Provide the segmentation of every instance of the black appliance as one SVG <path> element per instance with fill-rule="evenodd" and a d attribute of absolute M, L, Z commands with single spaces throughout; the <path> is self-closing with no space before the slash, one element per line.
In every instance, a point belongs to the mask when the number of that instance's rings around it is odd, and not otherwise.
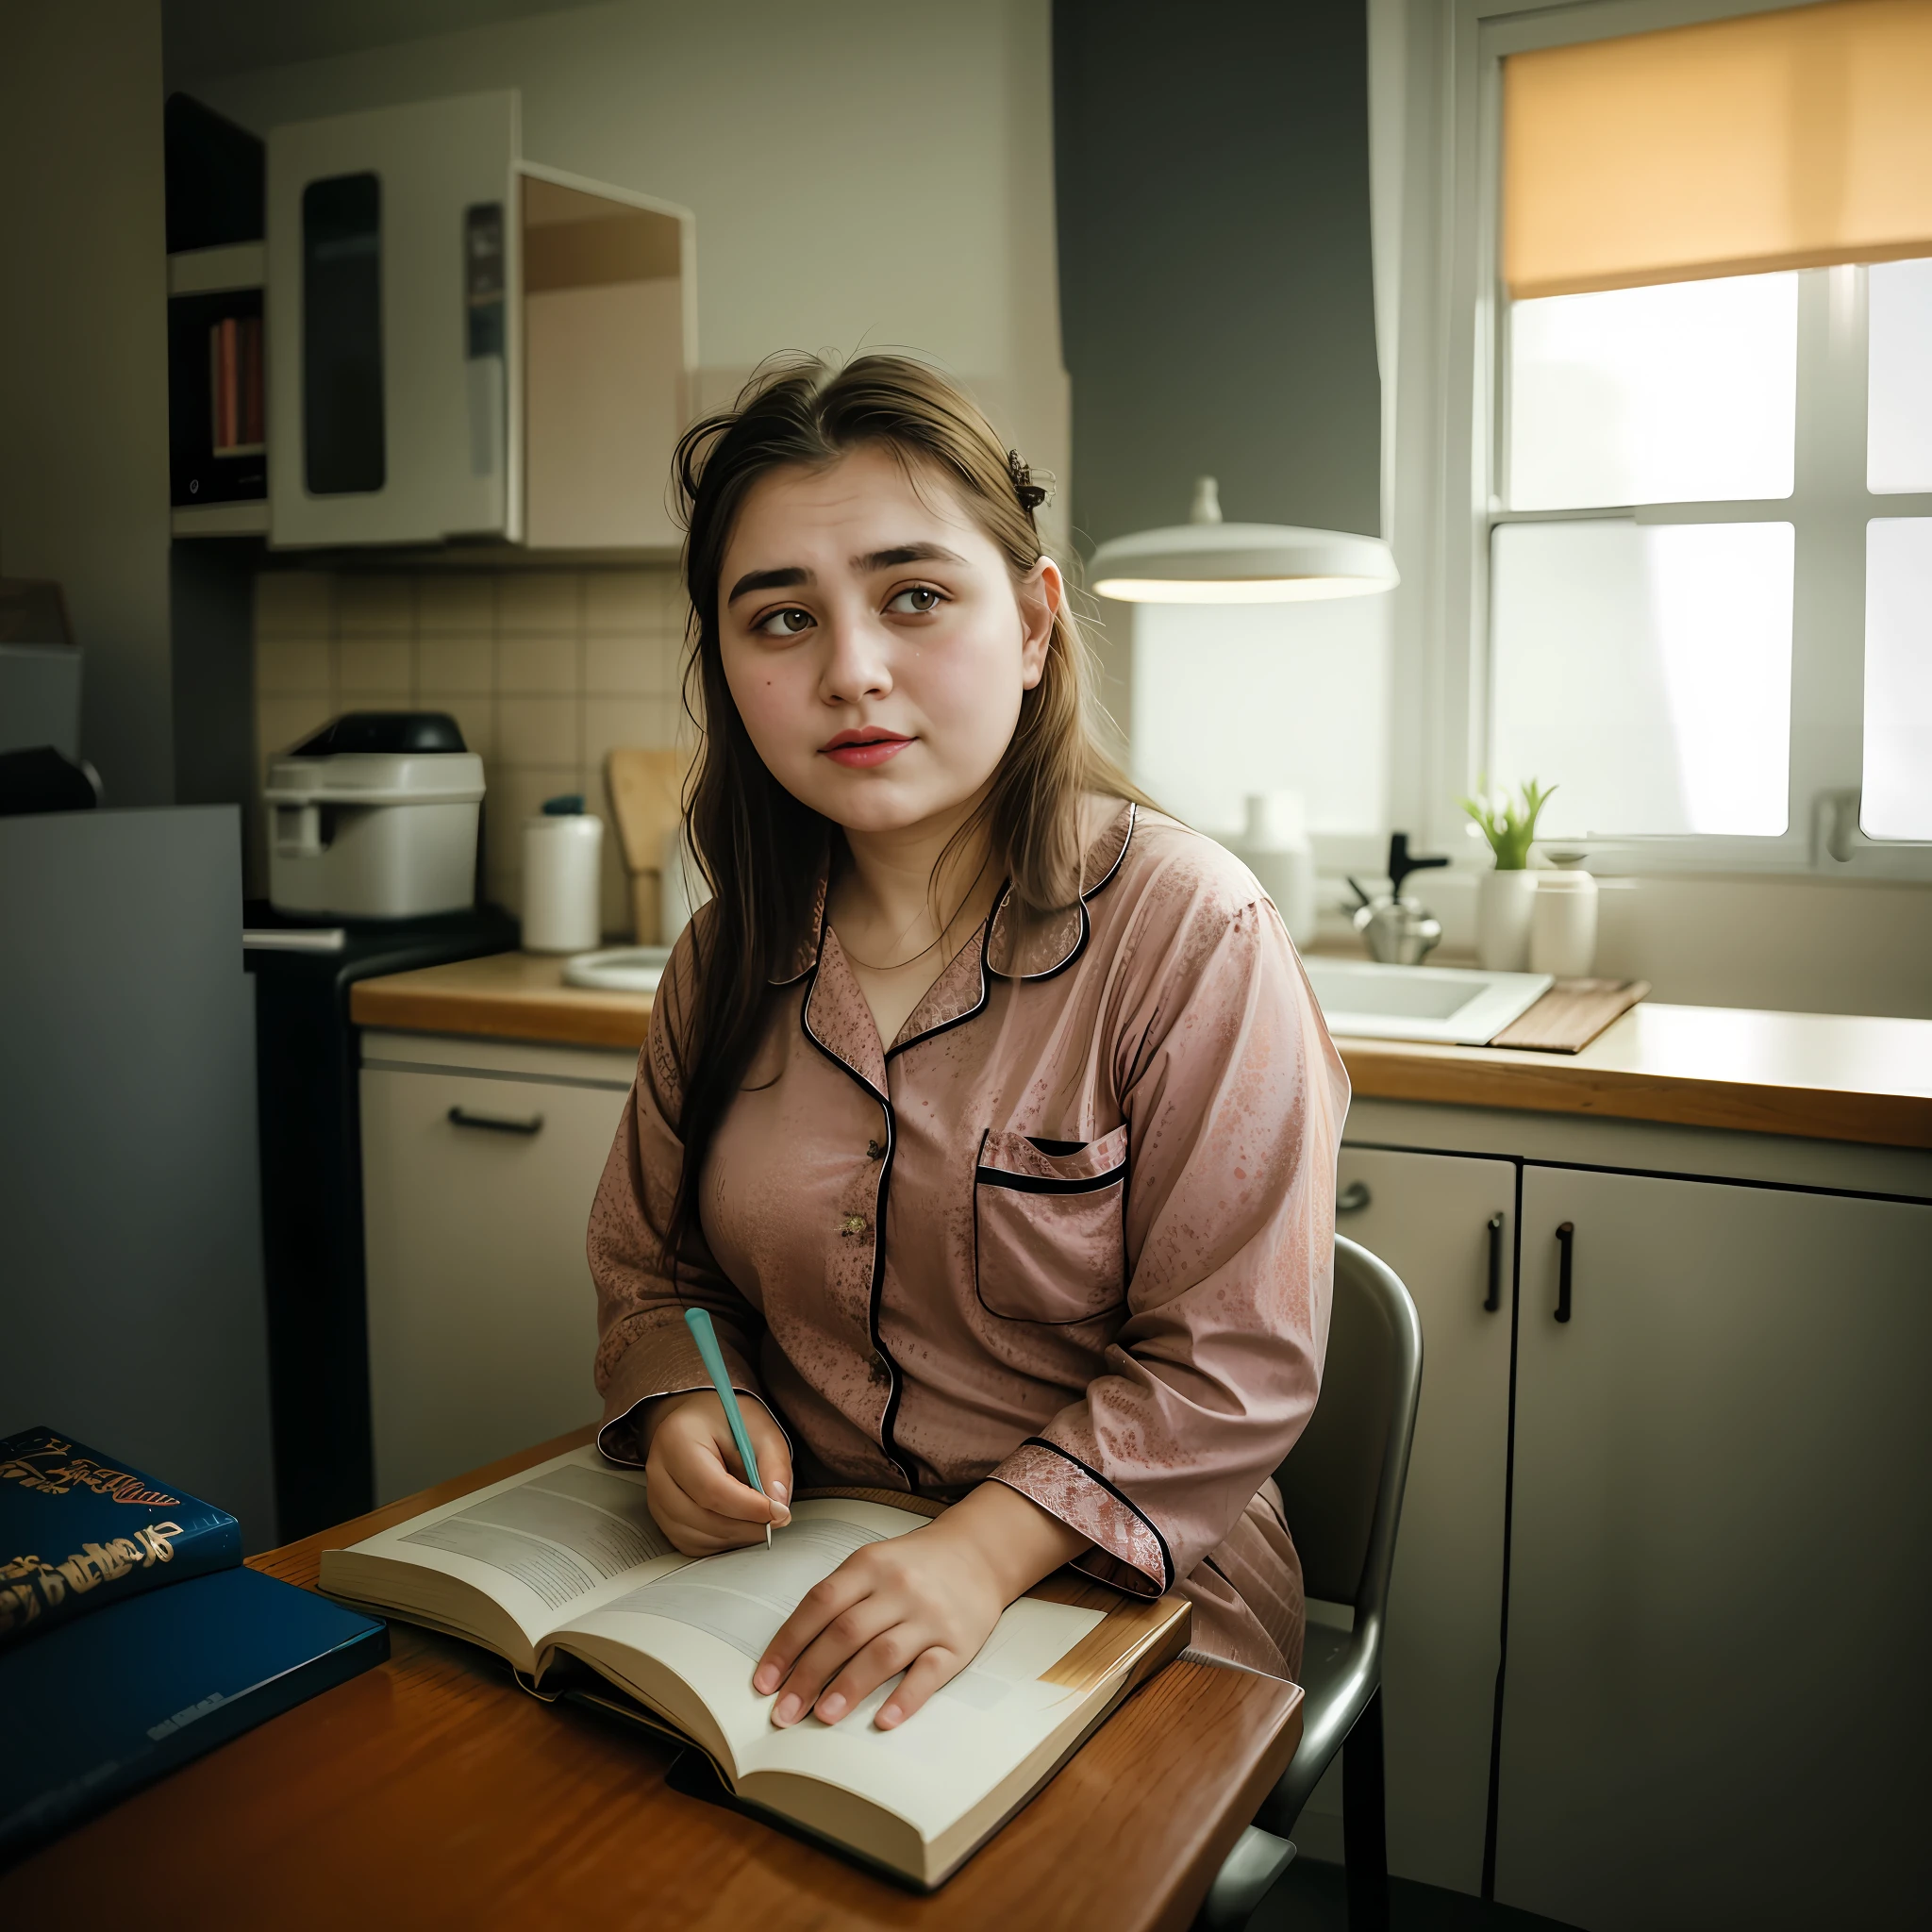
<path fill-rule="evenodd" d="M 492 906 L 399 921 L 319 926 L 286 918 L 260 899 L 245 904 L 244 960 L 255 978 L 261 1202 L 277 1513 L 281 1538 L 291 1541 L 365 1512 L 374 1506 L 358 1096 L 359 1030 L 349 1019 L 350 991 L 358 980 L 513 949 L 517 924 Z"/>

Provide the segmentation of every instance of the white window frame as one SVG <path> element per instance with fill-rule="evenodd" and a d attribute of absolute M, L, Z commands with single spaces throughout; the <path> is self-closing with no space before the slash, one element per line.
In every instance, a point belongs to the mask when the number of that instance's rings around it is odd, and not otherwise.
<path fill-rule="evenodd" d="M 1394 771 L 1415 774 L 1391 801 L 1396 822 L 1422 825 L 1438 844 L 1464 845 L 1454 800 L 1489 772 L 1491 531 L 1501 523 L 1633 517 L 1640 524 L 1789 520 L 1796 526 L 1789 824 L 1776 839 L 1697 834 L 1578 840 L 1618 873 L 1776 873 L 1932 880 L 1932 843 L 1869 840 L 1857 825 L 1856 807 L 1862 765 L 1865 525 L 1871 518 L 1932 516 L 1932 493 L 1872 495 L 1866 491 L 1866 269 L 1854 267 L 1800 272 L 1798 458 L 1791 498 L 1547 512 L 1507 509 L 1503 493 L 1506 301 L 1500 278 L 1501 76 L 1506 55 L 1810 4 L 1808 0 L 1577 0 L 1555 7 L 1520 0 L 1454 0 L 1438 14 L 1422 0 L 1407 7 L 1409 140 L 1423 150 L 1402 159 L 1402 339 L 1391 507 L 1407 610 L 1397 626 L 1396 673 L 1418 680 L 1421 698 L 1407 720 L 1397 711 Z M 1418 91 L 1432 65 L 1437 88 L 1432 100 Z M 1425 347 L 1417 325 L 1435 325 Z"/>

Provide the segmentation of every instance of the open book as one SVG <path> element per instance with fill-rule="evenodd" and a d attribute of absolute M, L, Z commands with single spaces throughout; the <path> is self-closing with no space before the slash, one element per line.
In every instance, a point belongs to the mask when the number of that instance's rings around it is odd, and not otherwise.
<path fill-rule="evenodd" d="M 830 1727 L 811 1718 L 779 1731 L 750 1676 L 766 1645 L 807 1591 L 863 1544 L 924 1527 L 926 1515 L 863 1496 L 802 1496 L 768 1551 L 763 1545 L 692 1560 L 676 1553 L 650 1515 L 642 1473 L 614 1467 L 586 1446 L 321 1557 L 321 1587 L 332 1595 L 489 1646 L 545 1695 L 575 1677 L 595 1701 L 698 1746 L 738 1799 L 927 1890 L 939 1885 L 1044 1783 L 1120 1700 L 1185 1646 L 1191 1607 L 1178 1596 L 1144 1601 L 1057 1576 L 1008 1607 L 974 1661 L 900 1727 L 882 1733 L 871 1723 L 895 1678 Z"/>

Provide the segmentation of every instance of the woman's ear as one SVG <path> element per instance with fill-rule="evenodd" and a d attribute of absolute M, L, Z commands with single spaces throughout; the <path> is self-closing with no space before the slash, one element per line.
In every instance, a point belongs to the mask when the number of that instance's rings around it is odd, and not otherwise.
<path fill-rule="evenodd" d="M 1022 623 L 1022 689 L 1032 690 L 1040 684 L 1050 644 L 1054 621 L 1062 605 L 1065 592 L 1063 578 L 1053 559 L 1043 556 L 1017 587 L 1017 601 Z"/>

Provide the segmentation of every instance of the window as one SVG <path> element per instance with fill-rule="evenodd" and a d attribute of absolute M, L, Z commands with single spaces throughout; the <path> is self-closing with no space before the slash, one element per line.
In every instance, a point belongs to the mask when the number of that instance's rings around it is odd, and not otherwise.
<path fill-rule="evenodd" d="M 1491 111 L 1500 219 L 1486 381 L 1491 432 L 1475 447 L 1477 642 L 1487 660 L 1472 681 L 1471 762 L 1500 783 L 1534 776 L 1559 787 L 1542 821 L 1550 836 L 1613 841 L 1642 863 L 1806 866 L 1824 835 L 1872 871 L 1932 872 L 1932 10 L 1895 0 L 1859 0 L 1550 46 L 1546 42 L 1659 16 L 1616 5 L 1490 25 L 1485 49 L 1503 59 Z M 1871 43 L 1835 45 L 1836 107 L 1808 85 L 1830 35 L 1867 32 Z M 1790 192 L 1832 163 L 1828 192 Z"/>

